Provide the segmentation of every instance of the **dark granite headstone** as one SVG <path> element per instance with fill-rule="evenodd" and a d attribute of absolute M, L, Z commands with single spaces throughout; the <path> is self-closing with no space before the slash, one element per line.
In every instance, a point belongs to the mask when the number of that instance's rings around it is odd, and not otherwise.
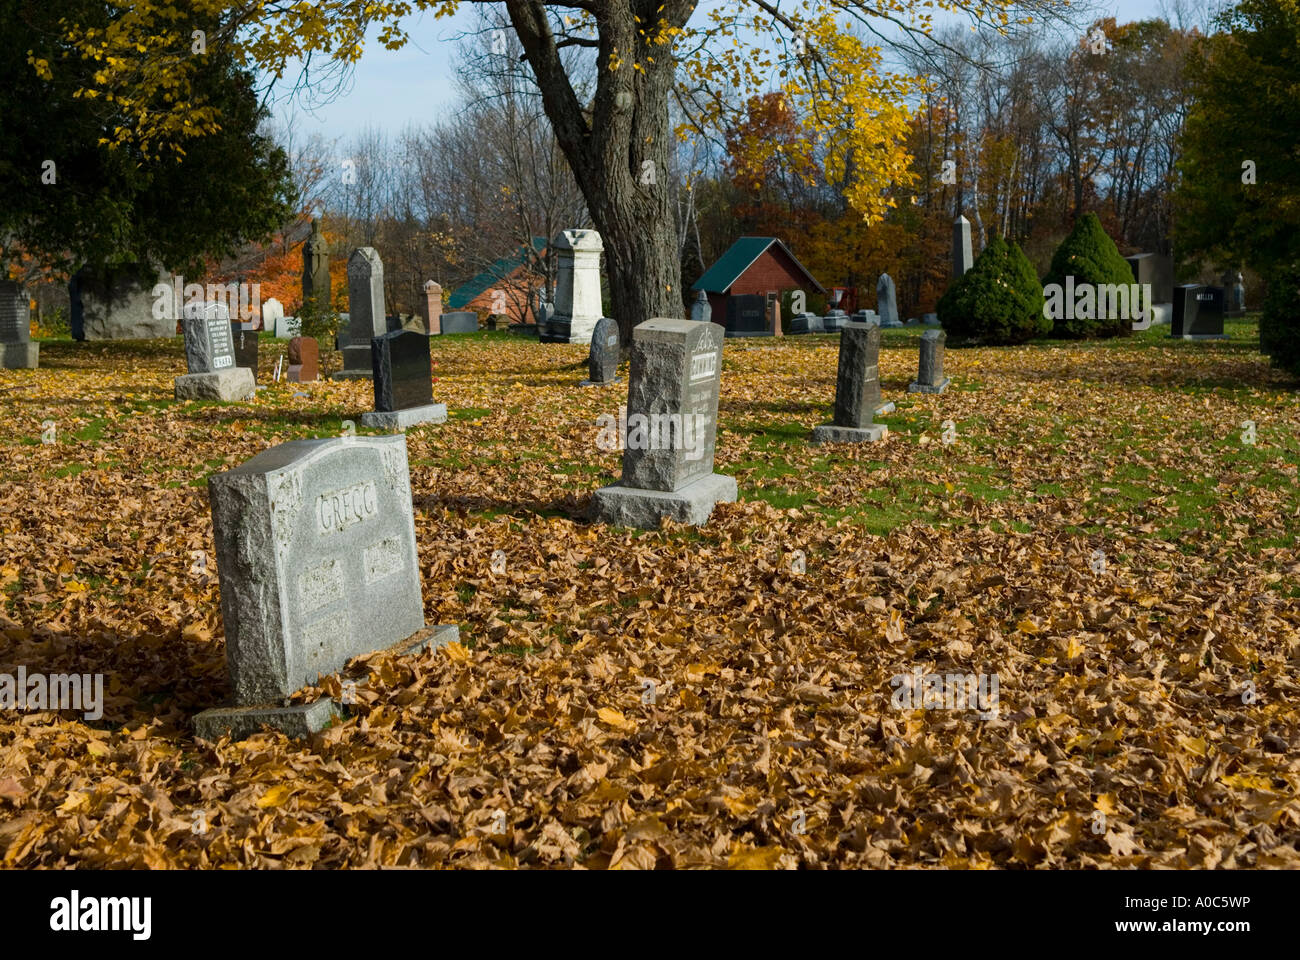
<path fill-rule="evenodd" d="M 237 367 L 244 367 L 252 369 L 255 379 L 258 373 L 259 353 L 259 340 L 258 331 L 239 321 L 231 320 L 231 335 L 234 345 L 234 352 Z"/>
<path fill-rule="evenodd" d="M 732 295 L 727 300 L 726 335 L 734 337 L 739 336 L 760 336 L 770 334 L 768 326 L 766 304 L 765 298 L 760 295 Z"/>
<path fill-rule="evenodd" d="M 885 426 L 873 424 L 873 416 L 881 397 L 878 370 L 878 360 L 881 332 L 880 326 L 848 322 L 841 329 L 833 423 L 816 427 L 813 432 L 813 442 L 875 442 L 884 436 Z"/>
<path fill-rule="evenodd" d="M 39 344 L 30 342 L 30 303 L 26 292 L 17 282 L 0 280 L 0 369 L 37 368 L 39 355 Z"/>
<path fill-rule="evenodd" d="M 432 376 L 428 336 L 410 331 L 394 331 L 371 339 L 376 412 L 389 412 L 432 404 Z"/>
<path fill-rule="evenodd" d="M 616 380 L 620 356 L 619 333 L 617 322 L 610 318 L 601 318 L 595 326 L 590 347 L 588 384 L 595 385 L 609 383 Z"/>
<path fill-rule="evenodd" d="M 943 359 L 946 334 L 941 330 L 927 330 L 921 336 L 918 376 L 908 387 L 909 392 L 932 393 L 943 393 L 951 381 L 943 376 Z"/>
<path fill-rule="evenodd" d="M 1173 313 L 1170 336 L 1176 338 L 1222 338 L 1224 334 L 1224 292 L 1222 288 L 1195 284 L 1186 284 L 1174 288 Z"/>
<path fill-rule="evenodd" d="M 1154 303 L 1166 303 L 1171 301 L 1173 296 L 1173 270 L 1171 258 L 1151 253 L 1139 253 L 1125 258 L 1131 269 L 1135 282 L 1139 284 L 1150 284 Z"/>
<path fill-rule="evenodd" d="M 442 314 L 441 325 L 441 334 L 472 333 L 478 331 L 479 327 L 478 314 L 473 311 L 455 311 Z"/>

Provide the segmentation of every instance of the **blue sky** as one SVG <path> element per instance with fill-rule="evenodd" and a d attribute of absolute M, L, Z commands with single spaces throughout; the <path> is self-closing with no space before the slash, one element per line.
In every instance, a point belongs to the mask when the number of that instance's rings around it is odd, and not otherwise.
<path fill-rule="evenodd" d="M 344 138 L 369 124 L 394 134 L 410 123 L 421 124 L 439 120 L 455 105 L 456 95 L 454 68 L 458 40 L 478 22 L 473 5 L 467 4 L 452 17 L 438 20 L 430 13 L 411 17 L 406 24 L 411 40 L 404 49 L 389 52 L 376 42 L 369 43 L 345 93 L 328 102 L 309 109 L 301 102 L 278 104 L 275 111 L 279 116 L 292 109 L 302 135 L 320 132 L 328 138 Z M 1123 22 L 1160 15 L 1162 0 L 1114 0 L 1100 5 Z M 1196 7 L 1203 7 L 1205 0 L 1191 0 Z"/>

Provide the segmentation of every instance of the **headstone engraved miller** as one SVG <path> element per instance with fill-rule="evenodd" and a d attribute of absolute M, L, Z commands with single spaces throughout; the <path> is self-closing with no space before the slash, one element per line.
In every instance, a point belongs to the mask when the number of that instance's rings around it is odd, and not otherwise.
<path fill-rule="evenodd" d="M 616 484 L 600 488 L 593 495 L 591 515 L 595 521 L 654 529 L 664 517 L 695 525 L 706 523 L 717 502 L 733 502 L 739 492 L 734 478 L 713 472 L 724 332 L 718 324 L 656 317 L 633 328 L 622 479 Z"/>
<path fill-rule="evenodd" d="M 598 386 L 618 382 L 617 371 L 620 359 L 620 346 L 618 324 L 611 318 L 603 318 L 597 323 L 593 332 L 588 363 L 589 369 L 589 378 L 581 382 L 580 386 Z"/>
<path fill-rule="evenodd" d="M 375 411 L 363 413 L 361 419 L 365 426 L 379 429 L 398 430 L 422 423 L 441 423 L 447 420 L 447 406 L 433 402 L 430 348 L 428 335 L 412 331 L 397 330 L 372 339 L 372 356 L 375 403 Z"/>
<path fill-rule="evenodd" d="M 383 287 L 383 264 L 377 252 L 373 247 L 363 247 L 355 249 L 349 258 L 347 269 L 349 288 L 349 316 L 347 337 L 343 348 L 343 369 L 333 375 L 332 379 L 368 379 L 372 377 L 371 340 L 388 332 Z"/>
<path fill-rule="evenodd" d="M 25 290 L 15 281 L 0 281 L 0 369 L 37 369 L 39 361 L 39 344 L 30 341 L 30 303 Z"/>
<path fill-rule="evenodd" d="M 237 738 L 257 731 L 263 723 L 294 737 L 316 732 L 332 722 L 338 711 L 329 698 L 289 707 L 286 701 L 295 691 L 343 668 L 351 658 L 382 649 L 414 650 L 459 639 L 456 625 L 425 628 L 405 436 L 332 438 L 294 441 L 271 448 L 235 469 L 210 477 L 209 485 L 227 658 L 234 705 L 205 711 L 195 718 L 197 734 L 214 741 L 228 730 Z"/>
<path fill-rule="evenodd" d="M 1173 314 L 1169 337 L 1189 340 L 1228 339 L 1224 333 L 1224 288 L 1194 284 L 1187 284 L 1174 287 Z"/>
<path fill-rule="evenodd" d="M 182 321 L 187 368 L 188 373 L 175 379 L 174 394 L 176 400 L 207 399 L 225 401 L 243 400 L 256 392 L 255 376 L 249 368 L 236 366 L 232 328 L 227 308 L 221 303 L 196 303 L 186 304 Z"/>
<path fill-rule="evenodd" d="M 971 235 L 971 225 L 968 219 L 960 214 L 953 224 L 952 258 L 953 262 L 953 279 L 959 278 L 971 269 L 974 261 L 973 257 Z"/>
<path fill-rule="evenodd" d="M 946 335 L 942 330 L 926 330 L 921 336 L 918 374 L 916 380 L 909 385 L 908 392 L 913 393 L 941 394 L 945 392 L 951 381 L 943 376 L 943 363 Z"/>
<path fill-rule="evenodd" d="M 880 404 L 880 391 L 878 371 L 878 358 L 881 332 L 879 326 L 851 322 L 846 324 L 841 333 L 833 423 L 815 427 L 812 437 L 813 443 L 834 442 L 876 442 L 887 433 L 884 424 L 873 424 L 873 413 Z"/>

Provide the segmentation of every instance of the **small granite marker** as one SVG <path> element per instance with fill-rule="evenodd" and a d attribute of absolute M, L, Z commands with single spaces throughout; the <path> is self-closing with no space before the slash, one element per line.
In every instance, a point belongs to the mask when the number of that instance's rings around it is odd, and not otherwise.
<path fill-rule="evenodd" d="M 309 382 L 317 380 L 319 376 L 319 350 L 317 341 L 310 337 L 295 337 L 288 342 L 288 369 L 286 378 L 288 382 Z"/>
<path fill-rule="evenodd" d="M 30 341 L 30 304 L 25 290 L 16 282 L 5 280 L 0 282 L 0 369 L 37 369 L 39 362 L 39 344 Z"/>
<path fill-rule="evenodd" d="M 941 394 L 945 392 L 951 381 L 943 376 L 943 359 L 946 334 L 941 330 L 927 330 L 921 336 L 918 374 L 916 380 L 909 385 L 908 392 L 913 393 Z"/>
<path fill-rule="evenodd" d="M 176 400 L 210 399 L 228 402 L 248 398 L 256 393 L 255 377 L 250 369 L 236 366 L 231 324 L 227 308 L 220 303 L 191 303 L 184 307 L 183 333 L 188 373 L 175 379 L 174 394 Z"/>
<path fill-rule="evenodd" d="M 333 722 L 338 712 L 330 698 L 289 707 L 286 700 L 297 690 L 342 669 L 351 658 L 389 647 L 407 652 L 458 640 L 458 626 L 425 627 L 405 436 L 332 438 L 292 441 L 272 448 L 230 471 L 211 476 L 209 483 L 227 661 L 235 705 L 205 711 L 195 718 L 197 736 L 215 741 L 229 730 L 236 739 L 258 731 L 263 723 L 294 737 L 316 732 Z"/>
<path fill-rule="evenodd" d="M 248 368 L 253 372 L 255 381 L 257 379 L 259 358 L 259 333 L 252 323 L 247 323 L 231 319 L 230 324 L 236 362 L 236 366 Z"/>
<path fill-rule="evenodd" d="M 809 312 L 792 316 L 790 330 L 791 335 L 821 333 L 826 332 L 822 318 Z"/>
<path fill-rule="evenodd" d="M 844 326 L 841 335 L 833 423 L 815 427 L 812 437 L 813 443 L 836 442 L 876 442 L 886 434 L 886 426 L 872 423 L 873 413 L 880 404 L 880 390 L 878 372 L 878 358 L 881 334 L 879 326 L 850 322 Z"/>
<path fill-rule="evenodd" d="M 617 322 L 610 318 L 601 318 L 594 328 L 590 347 L 588 379 L 581 382 L 580 386 L 597 386 L 618 382 L 617 371 L 620 359 L 619 332 Z"/>
<path fill-rule="evenodd" d="M 695 525 L 706 523 L 717 502 L 733 502 L 739 492 L 734 478 L 713 472 L 724 332 L 718 324 L 676 319 L 655 318 L 638 325 L 633 331 L 622 480 L 594 491 L 591 509 L 592 519 L 607 523 L 654 529 L 664 517 Z"/>
<path fill-rule="evenodd" d="M 372 339 L 375 411 L 362 414 L 361 420 L 366 427 L 399 431 L 420 423 L 441 423 L 447 420 L 446 405 L 433 402 L 429 336 L 418 332 L 397 330 Z"/>

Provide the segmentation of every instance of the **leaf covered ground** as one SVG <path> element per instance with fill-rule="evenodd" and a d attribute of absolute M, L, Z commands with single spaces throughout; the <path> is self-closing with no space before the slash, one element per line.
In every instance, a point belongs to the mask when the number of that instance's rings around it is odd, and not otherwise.
<path fill-rule="evenodd" d="M 290 438 L 332 435 L 370 406 L 365 383 L 273 384 L 249 404 L 173 403 L 171 380 L 185 368 L 179 344 L 43 344 L 40 371 L 0 371 L 0 671 L 104 673 L 105 714 L 0 712 L 0 859 L 6 866 L 297 867 L 377 866 L 691 867 L 1299 867 L 1300 601 L 1300 398 L 1237 325 L 1229 343 L 1169 343 L 1156 330 L 1128 342 L 948 350 L 949 393 L 909 396 L 918 338 L 891 330 L 880 358 L 884 398 L 897 404 L 883 445 L 811 447 L 810 428 L 830 419 L 837 359 L 834 337 L 726 342 L 716 469 L 738 477 L 742 501 L 719 507 L 707 527 L 633 531 L 586 524 L 589 491 L 618 477 L 619 454 L 598 449 L 596 416 L 616 413 L 627 388 L 579 389 L 585 349 L 492 335 L 434 340 L 435 396 L 452 410 L 449 423 L 410 430 L 408 444 L 427 620 L 460 623 L 463 643 L 410 658 L 375 655 L 320 683 L 332 695 L 359 681 L 346 721 L 308 742 L 266 733 L 238 743 L 196 741 L 190 718 L 228 696 L 214 559 L 205 479 Z M 997 675 L 998 712 L 895 708 L 893 676 L 921 673 Z M 283 343 L 263 340 L 263 382 Z M 44 421 L 55 421 L 54 443 L 41 443 Z"/>

